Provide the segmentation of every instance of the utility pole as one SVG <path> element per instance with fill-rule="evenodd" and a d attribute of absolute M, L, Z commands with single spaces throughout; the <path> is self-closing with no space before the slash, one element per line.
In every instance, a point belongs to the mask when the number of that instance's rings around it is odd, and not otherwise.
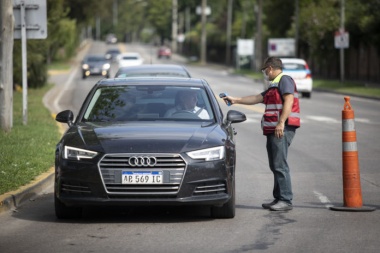
<path fill-rule="evenodd" d="M 295 57 L 299 57 L 298 49 L 299 41 L 299 0 L 296 0 L 295 3 L 295 21 L 296 25 L 295 30 Z"/>
<path fill-rule="evenodd" d="M 117 27 L 118 21 L 118 0 L 113 0 L 113 25 L 114 33 L 116 28 Z"/>
<path fill-rule="evenodd" d="M 0 0 L 0 11 L 1 15 L 0 20 L 0 42 L 1 46 L 0 55 L 0 128 L 6 132 L 10 132 L 13 125 L 13 62 L 14 28 L 13 5 L 13 0 Z"/>
<path fill-rule="evenodd" d="M 96 40 L 100 40 L 101 38 L 100 39 L 101 27 L 101 20 L 99 16 L 97 15 L 95 20 L 96 24 Z"/>
<path fill-rule="evenodd" d="M 344 82 L 345 71 L 344 70 L 344 49 L 342 46 L 340 49 L 340 71 L 341 79 L 340 77 L 341 82 Z M 343 33 L 345 29 L 344 27 L 345 19 L 345 0 L 341 0 L 341 20 L 340 29 L 341 33 Z"/>
<path fill-rule="evenodd" d="M 177 45 L 178 27 L 178 0 L 172 0 L 172 35 L 171 48 L 173 53 L 176 53 L 177 51 Z"/>
<path fill-rule="evenodd" d="M 201 37 L 201 62 L 200 60 L 201 65 L 205 65 L 206 63 L 206 59 L 207 41 L 207 33 L 206 28 L 207 16 L 206 12 L 207 4 L 207 0 L 202 0 L 201 13 L 201 22 L 202 26 Z"/>
<path fill-rule="evenodd" d="M 226 65 L 228 65 L 230 64 L 230 60 L 231 56 L 230 55 L 231 37 L 231 32 L 232 14 L 233 4 L 233 0 L 228 0 L 228 13 L 227 20 L 226 43 Z"/>
<path fill-rule="evenodd" d="M 262 15 L 262 0 L 257 0 L 259 6 L 255 5 L 256 21 L 256 32 L 254 42 L 254 47 L 255 45 L 254 52 L 254 63 L 252 67 L 253 70 L 259 71 L 262 64 Z"/>

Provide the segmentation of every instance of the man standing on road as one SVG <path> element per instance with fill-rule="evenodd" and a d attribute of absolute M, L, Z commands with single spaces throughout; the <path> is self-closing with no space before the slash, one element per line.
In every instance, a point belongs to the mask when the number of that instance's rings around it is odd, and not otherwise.
<path fill-rule="evenodd" d="M 274 57 L 270 57 L 265 60 L 262 70 L 266 80 L 270 81 L 268 89 L 259 94 L 236 98 L 238 97 L 227 96 L 223 98 L 226 103 L 251 105 L 261 103 L 265 103 L 265 111 L 261 122 L 263 133 L 267 138 L 266 146 L 270 168 L 274 175 L 273 201 L 269 203 L 263 203 L 262 208 L 274 211 L 287 211 L 292 209 L 292 201 L 293 197 L 290 172 L 287 160 L 288 149 L 295 135 L 296 128 L 300 127 L 300 112 L 297 88 L 293 79 L 289 76 L 282 74 L 283 67 L 281 59 Z"/>

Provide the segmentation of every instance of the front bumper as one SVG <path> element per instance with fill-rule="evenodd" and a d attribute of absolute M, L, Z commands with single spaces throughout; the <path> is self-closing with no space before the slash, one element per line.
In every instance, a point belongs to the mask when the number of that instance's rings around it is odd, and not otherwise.
<path fill-rule="evenodd" d="M 225 161 L 196 162 L 187 157 L 183 164 L 178 163 L 176 168 L 154 168 L 154 170 L 162 170 L 165 178 L 163 185 L 123 185 L 121 182 L 121 174 L 124 168 L 106 168 L 102 167 L 102 163 L 96 164 L 65 160 L 61 160 L 60 164 L 56 168 L 55 193 L 61 202 L 69 206 L 85 206 L 89 205 L 110 206 L 162 205 L 199 205 L 220 206 L 227 202 L 230 198 L 234 177 L 234 167 L 227 165 Z"/>

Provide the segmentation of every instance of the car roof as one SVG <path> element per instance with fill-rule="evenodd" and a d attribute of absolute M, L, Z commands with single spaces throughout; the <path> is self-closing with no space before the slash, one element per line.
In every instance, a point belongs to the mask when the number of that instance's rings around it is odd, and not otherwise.
<path fill-rule="evenodd" d="M 208 86 L 208 83 L 203 79 L 196 78 L 192 78 L 162 77 L 130 77 L 126 78 L 117 78 L 103 79 L 97 82 L 96 86 L 112 86 L 135 85 L 139 85 L 143 86 L 150 85 L 154 85 L 177 86 L 185 86 L 200 87 Z"/>
<path fill-rule="evenodd" d="M 120 50 L 116 48 L 112 48 L 114 49 L 108 49 L 107 52 L 116 52 L 120 53 Z"/>
<path fill-rule="evenodd" d="M 92 55 L 89 55 L 85 56 L 84 60 L 89 60 L 89 59 L 93 60 L 97 59 L 95 60 L 105 60 L 105 61 L 107 60 L 104 55 L 101 55 L 96 54 Z"/>
<path fill-rule="evenodd" d="M 122 67 L 118 70 L 126 70 L 124 71 L 133 70 L 165 70 L 169 69 L 178 70 L 183 70 L 185 69 L 183 66 L 174 64 L 141 64 L 143 65 L 133 66 Z"/>
<path fill-rule="evenodd" d="M 304 64 L 307 62 L 303 59 L 299 58 L 281 58 L 281 61 L 284 63 L 295 63 Z"/>
<path fill-rule="evenodd" d="M 143 65 L 133 66 L 120 67 L 116 74 L 116 76 L 123 74 L 147 74 L 152 73 L 150 74 L 170 73 L 178 75 L 182 75 L 185 77 L 190 77 L 190 75 L 186 68 L 184 66 L 172 64 L 141 64 Z"/>
<path fill-rule="evenodd" d="M 120 55 L 124 56 L 140 56 L 140 54 L 136 52 L 125 52 Z"/>

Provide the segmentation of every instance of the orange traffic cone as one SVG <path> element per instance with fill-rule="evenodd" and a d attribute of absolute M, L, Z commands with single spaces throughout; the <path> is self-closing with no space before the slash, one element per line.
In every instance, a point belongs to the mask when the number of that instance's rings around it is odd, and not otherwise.
<path fill-rule="evenodd" d="M 352 109 L 350 103 L 350 97 L 344 97 L 345 100 L 344 109 L 342 112 L 342 144 L 343 175 L 343 179 L 344 207 L 330 207 L 330 209 L 337 211 L 374 211 L 376 208 L 368 207 L 364 207 L 362 203 L 362 197 L 360 179 L 360 174 L 356 136 L 354 111 Z"/>

